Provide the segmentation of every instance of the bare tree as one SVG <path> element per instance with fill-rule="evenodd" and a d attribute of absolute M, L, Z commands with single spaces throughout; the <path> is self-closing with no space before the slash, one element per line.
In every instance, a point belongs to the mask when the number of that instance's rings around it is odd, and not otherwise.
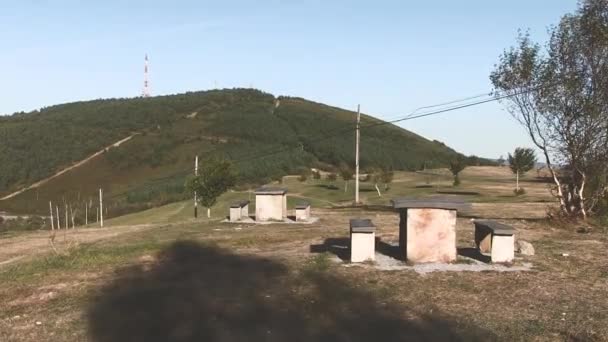
<path fill-rule="evenodd" d="M 513 116 L 522 123 L 535 145 L 541 150 L 554 183 L 552 194 L 559 200 L 562 213 L 570 216 L 587 218 L 587 214 L 606 193 L 606 177 L 608 169 L 608 61 L 608 6 L 607 0 L 582 0 L 576 13 L 563 16 L 558 26 L 552 28 L 550 41 L 545 48 L 532 42 L 527 35 L 520 35 L 517 46 L 505 51 L 490 77 L 499 97 L 503 98 Z M 585 188 L 592 178 L 594 188 Z"/>

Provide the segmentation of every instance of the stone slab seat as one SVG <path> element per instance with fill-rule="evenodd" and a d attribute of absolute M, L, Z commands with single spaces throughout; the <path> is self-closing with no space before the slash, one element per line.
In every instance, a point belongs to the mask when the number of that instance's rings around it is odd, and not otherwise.
<path fill-rule="evenodd" d="M 512 262 L 514 258 L 514 239 L 515 229 L 512 227 L 498 222 L 487 220 L 474 220 L 475 230 L 475 241 L 480 253 L 490 253 L 492 262 Z"/>
<path fill-rule="evenodd" d="M 363 262 L 367 260 L 375 260 L 375 234 L 376 228 L 370 219 L 350 219 L 350 242 L 351 262 Z"/>
<path fill-rule="evenodd" d="M 230 206 L 230 212 L 229 221 L 232 222 L 236 222 L 240 220 L 245 217 L 245 218 L 249 217 L 249 205 L 250 201 L 248 200 L 238 200 L 240 201 L 233 202 Z"/>
<path fill-rule="evenodd" d="M 295 215 L 296 221 L 305 221 L 309 219 L 310 219 L 310 203 L 306 201 L 300 201 L 295 207 Z"/>

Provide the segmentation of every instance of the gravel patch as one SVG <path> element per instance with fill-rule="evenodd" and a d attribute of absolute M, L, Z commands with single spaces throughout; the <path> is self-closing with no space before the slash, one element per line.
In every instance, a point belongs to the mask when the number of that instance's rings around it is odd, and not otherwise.
<path fill-rule="evenodd" d="M 522 272 L 531 271 L 533 266 L 531 263 L 523 263 L 519 265 L 489 264 L 473 259 L 459 256 L 459 260 L 465 263 L 426 263 L 413 265 L 409 265 L 402 261 L 380 253 L 376 252 L 374 263 L 346 263 L 342 265 L 345 267 L 356 267 L 371 268 L 383 271 L 405 271 L 403 270 L 413 271 L 423 275 L 428 273 L 437 272 Z"/>

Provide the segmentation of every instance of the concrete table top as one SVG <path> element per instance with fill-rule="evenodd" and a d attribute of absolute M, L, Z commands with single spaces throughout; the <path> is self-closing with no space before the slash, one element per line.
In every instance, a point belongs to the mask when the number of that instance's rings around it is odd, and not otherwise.
<path fill-rule="evenodd" d="M 277 187 L 262 187 L 257 189 L 256 188 L 255 194 L 258 195 L 282 195 L 286 194 L 287 190 L 288 189 Z"/>
<path fill-rule="evenodd" d="M 374 224 L 372 223 L 370 219 L 351 219 L 350 222 L 350 229 L 351 233 L 371 233 L 375 232 L 376 228 Z"/>
<path fill-rule="evenodd" d="M 249 204 L 251 202 L 248 200 L 239 200 L 241 201 L 237 201 L 231 204 L 230 208 L 240 208 L 244 207 L 244 206 Z"/>
<path fill-rule="evenodd" d="M 406 209 L 410 208 L 421 209 L 435 209 L 458 210 L 463 210 L 470 209 L 471 207 L 470 203 L 464 201 L 459 199 L 439 197 L 433 198 L 434 197 L 428 198 L 419 199 L 407 197 L 403 197 L 399 198 L 396 198 L 390 201 L 394 209 Z"/>
<path fill-rule="evenodd" d="M 494 235 L 512 235 L 515 233 L 515 229 L 513 227 L 493 221 L 483 220 L 475 220 L 474 223 L 476 227 L 482 227 L 488 229 L 492 231 Z"/>

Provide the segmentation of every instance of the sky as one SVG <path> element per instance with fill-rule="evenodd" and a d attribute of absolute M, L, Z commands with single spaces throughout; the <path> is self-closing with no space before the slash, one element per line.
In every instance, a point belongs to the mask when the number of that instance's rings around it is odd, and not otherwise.
<path fill-rule="evenodd" d="M 492 1 L 485 0 L 367 1 L 347 0 L 255 1 L 146 1 L 0 0 L 0 114 L 28 111 L 55 104 L 101 98 L 139 96 L 142 90 L 144 54 L 148 54 L 150 61 L 150 83 L 153 96 L 216 88 L 254 87 L 276 95 L 298 96 L 330 105 L 354 110 L 359 103 L 363 112 L 384 119 L 402 118 L 417 108 L 490 92 L 492 87 L 488 77 L 503 50 L 513 45 L 520 29 L 528 30 L 535 41 L 547 40 L 547 29 L 558 22 L 561 16 L 576 9 L 576 0 L 526 0 Z M 403 122 L 400 126 L 430 139 L 440 140 L 463 153 L 496 158 L 520 146 L 533 146 L 524 130 L 499 103 L 489 103 L 439 115 Z"/>

